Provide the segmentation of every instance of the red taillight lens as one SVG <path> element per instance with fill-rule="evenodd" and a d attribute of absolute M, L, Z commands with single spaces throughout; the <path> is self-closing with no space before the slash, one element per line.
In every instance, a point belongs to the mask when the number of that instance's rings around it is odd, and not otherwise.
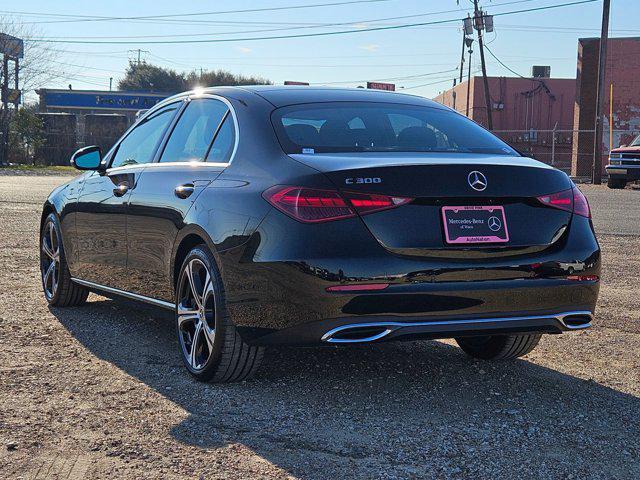
<path fill-rule="evenodd" d="M 538 197 L 538 201 L 546 205 L 570 212 L 573 212 L 573 193 L 571 189 L 566 190 L 552 194 L 542 196 Z"/>
<path fill-rule="evenodd" d="M 308 223 L 324 222 L 354 217 L 357 213 L 361 215 L 397 207 L 410 202 L 411 198 L 389 196 L 377 194 L 369 194 L 353 192 L 346 192 L 341 195 L 337 190 L 319 189 L 289 186 L 275 186 L 263 192 L 263 197 L 275 207 L 297 220 Z"/>
<path fill-rule="evenodd" d="M 335 190 L 326 190 L 287 186 L 275 186 L 265 191 L 262 196 L 275 207 L 296 219 L 303 222 L 311 223 L 342 219 L 356 216 L 355 212 Z"/>
<path fill-rule="evenodd" d="M 580 191 L 578 187 L 573 187 L 574 211 L 574 213 L 585 217 L 590 218 L 591 217 L 590 208 L 587 200 L 584 194 Z"/>
<path fill-rule="evenodd" d="M 590 218 L 590 209 L 586 198 L 577 187 L 572 187 L 574 188 L 551 194 L 537 197 L 538 201 L 546 205 L 570 212 L 589 218 Z"/>
<path fill-rule="evenodd" d="M 362 215 L 388 209 L 397 207 L 411 202 L 413 198 L 390 196 L 378 194 L 369 194 L 354 192 L 344 192 L 343 194 L 348 200 L 358 213 Z"/>

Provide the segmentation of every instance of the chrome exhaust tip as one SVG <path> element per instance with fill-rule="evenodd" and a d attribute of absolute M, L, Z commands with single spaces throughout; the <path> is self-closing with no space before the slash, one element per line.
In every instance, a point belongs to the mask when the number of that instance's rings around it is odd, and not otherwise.
<path fill-rule="evenodd" d="M 395 330 L 394 326 L 383 323 L 373 323 L 369 324 L 364 324 L 346 325 L 334 328 L 326 333 L 321 337 L 322 341 L 330 343 L 364 343 L 378 340 L 386 336 Z"/>
<path fill-rule="evenodd" d="M 593 316 L 592 312 L 586 311 L 577 311 L 575 312 L 570 312 L 562 314 L 556 316 L 557 320 L 568 330 L 577 330 L 584 329 L 588 328 L 592 326 Z"/>

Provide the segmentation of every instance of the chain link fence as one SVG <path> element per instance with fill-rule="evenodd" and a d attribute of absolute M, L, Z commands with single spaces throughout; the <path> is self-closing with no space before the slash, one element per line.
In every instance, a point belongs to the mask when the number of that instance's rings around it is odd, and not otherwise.
<path fill-rule="evenodd" d="M 124 121 L 96 131 L 90 130 L 79 133 L 77 128 L 71 129 L 64 124 L 52 122 L 42 133 L 41 137 L 31 144 L 27 141 L 21 142 L 18 136 L 10 134 L 8 145 L 8 163 L 48 166 L 59 165 L 69 165 L 70 156 L 79 148 L 89 145 L 99 145 L 104 153 L 108 151 L 124 132 L 128 126 Z M 570 173 L 573 156 L 583 165 L 592 165 L 593 161 L 592 145 L 594 130 L 577 130 L 558 129 L 554 130 L 497 130 L 493 132 L 523 154 Z M 640 131 L 615 130 L 614 138 L 627 145 Z M 609 132 L 605 132 L 603 152 L 603 165 L 606 165 L 606 158 L 609 152 Z M 589 134 L 588 138 L 581 140 L 586 147 L 573 152 L 573 144 L 578 141 L 579 134 Z M 0 146 L 3 139 L 0 131 Z M 614 149 L 620 145 L 613 144 Z"/>

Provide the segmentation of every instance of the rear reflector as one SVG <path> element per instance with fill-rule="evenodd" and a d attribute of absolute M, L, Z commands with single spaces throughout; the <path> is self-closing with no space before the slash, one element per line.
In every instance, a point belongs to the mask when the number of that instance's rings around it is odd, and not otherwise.
<path fill-rule="evenodd" d="M 289 186 L 275 186 L 263 192 L 263 197 L 276 208 L 297 220 L 307 223 L 316 223 L 355 217 L 356 213 L 362 215 L 393 208 L 403 205 L 414 200 L 410 198 L 352 192 L 343 192 L 342 195 L 336 190 Z"/>
<path fill-rule="evenodd" d="M 569 275 L 571 276 L 567 276 L 567 280 L 576 281 L 591 282 L 595 281 L 599 281 L 599 276 L 597 275 Z"/>
<path fill-rule="evenodd" d="M 374 284 L 362 284 L 344 285 L 332 286 L 325 289 L 328 292 L 334 292 L 357 291 L 373 291 L 386 289 L 389 285 L 389 283 L 378 283 Z"/>
<path fill-rule="evenodd" d="M 590 209 L 586 198 L 578 188 L 574 186 L 572 189 L 568 189 L 563 191 L 538 197 L 537 200 L 546 205 L 580 215 L 585 217 L 590 218 Z"/>

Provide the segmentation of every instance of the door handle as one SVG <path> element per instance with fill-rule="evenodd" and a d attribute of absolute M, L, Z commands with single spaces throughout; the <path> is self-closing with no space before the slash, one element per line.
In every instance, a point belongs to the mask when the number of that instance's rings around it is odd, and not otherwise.
<path fill-rule="evenodd" d="M 128 185 L 124 183 L 117 185 L 113 190 L 113 194 L 118 197 L 121 197 L 125 195 L 129 190 L 129 185 Z"/>
<path fill-rule="evenodd" d="M 187 184 L 179 185 L 174 189 L 174 191 L 175 195 L 179 198 L 184 199 L 188 198 L 194 191 L 195 189 L 194 185 L 190 183 Z"/>

